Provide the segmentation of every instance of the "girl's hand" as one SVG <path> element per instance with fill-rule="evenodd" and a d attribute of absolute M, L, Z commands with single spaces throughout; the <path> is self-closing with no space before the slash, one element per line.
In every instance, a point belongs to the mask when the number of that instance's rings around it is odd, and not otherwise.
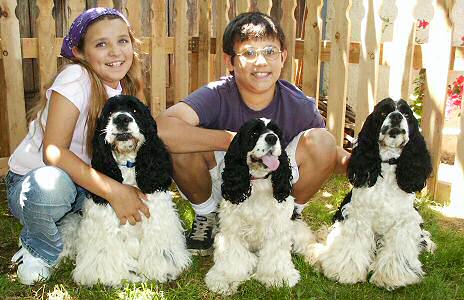
<path fill-rule="evenodd" d="M 129 185 L 121 184 L 120 183 L 120 187 L 111 195 L 111 199 L 109 201 L 116 214 L 119 219 L 121 224 L 124 224 L 128 221 L 131 225 L 135 225 L 136 223 L 141 221 L 141 212 L 148 218 L 150 217 L 150 213 L 148 208 L 143 201 L 147 201 L 147 196 L 143 193 L 137 188 Z"/>

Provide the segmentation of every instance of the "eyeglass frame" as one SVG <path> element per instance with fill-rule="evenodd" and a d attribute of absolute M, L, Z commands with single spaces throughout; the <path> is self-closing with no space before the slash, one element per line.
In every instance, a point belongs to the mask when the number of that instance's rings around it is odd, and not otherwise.
<path fill-rule="evenodd" d="M 256 61 L 261 54 L 265 60 L 268 61 L 268 58 L 270 61 L 274 61 L 278 58 L 271 59 L 262 53 L 267 48 L 279 49 L 277 50 L 279 51 L 275 51 L 281 55 L 283 52 L 282 50 L 277 47 L 273 46 L 267 46 L 262 48 L 256 49 L 254 47 L 250 47 L 245 49 L 240 53 L 238 53 L 234 51 L 234 56 L 240 56 L 244 57 L 246 61 L 252 63 Z M 257 53 L 253 60 L 249 60 L 249 59 L 245 57 L 243 53 L 249 50 L 250 49 L 255 49 L 256 53 Z"/>

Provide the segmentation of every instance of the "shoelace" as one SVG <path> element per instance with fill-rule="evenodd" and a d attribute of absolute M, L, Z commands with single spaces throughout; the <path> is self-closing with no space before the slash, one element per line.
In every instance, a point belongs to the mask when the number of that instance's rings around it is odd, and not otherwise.
<path fill-rule="evenodd" d="M 204 216 L 196 216 L 196 221 L 195 219 L 194 227 L 192 230 L 193 234 L 191 235 L 191 239 L 203 241 L 206 237 L 207 231 L 209 228 L 209 224 L 210 226 L 213 222 L 214 217 L 208 218 Z"/>

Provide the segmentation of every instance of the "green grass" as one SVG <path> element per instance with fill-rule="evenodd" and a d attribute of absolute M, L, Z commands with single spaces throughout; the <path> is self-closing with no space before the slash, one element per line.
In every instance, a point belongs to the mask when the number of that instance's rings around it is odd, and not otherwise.
<path fill-rule="evenodd" d="M 90 288 L 81 287 L 74 284 L 71 278 L 73 262 L 68 260 L 63 262 L 54 273 L 48 282 L 29 287 L 21 285 L 17 280 L 14 267 L 8 262 L 17 249 L 17 240 L 21 227 L 17 221 L 9 214 L 3 185 L 0 186 L 0 299 L 280 299 L 441 299 L 464 299 L 464 221 L 446 218 L 429 209 L 430 200 L 426 199 L 419 203 L 419 209 L 425 221 L 425 228 L 430 231 L 438 248 L 434 254 L 423 254 L 421 257 L 426 275 L 421 283 L 391 292 L 381 289 L 367 283 L 352 285 L 342 285 L 327 279 L 310 266 L 299 256 L 294 256 L 294 262 L 301 274 L 301 281 L 293 288 L 281 288 L 267 289 L 257 281 L 252 280 L 245 282 L 233 297 L 222 297 L 208 291 L 204 283 L 204 276 L 212 264 L 212 258 L 194 258 L 191 267 L 176 281 L 164 284 L 154 282 L 143 284 L 128 284 L 120 288 L 112 289 L 101 286 Z M 303 217 L 314 230 L 329 224 L 333 214 L 349 188 L 347 181 L 342 177 L 333 177 L 314 198 L 303 213 Z M 186 227 L 190 227 L 193 219 L 193 212 L 188 204 L 176 197 L 176 202 Z"/>

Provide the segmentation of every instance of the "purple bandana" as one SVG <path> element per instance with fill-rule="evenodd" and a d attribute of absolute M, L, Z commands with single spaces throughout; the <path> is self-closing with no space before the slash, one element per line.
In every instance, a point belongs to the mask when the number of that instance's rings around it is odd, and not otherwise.
<path fill-rule="evenodd" d="M 97 18 L 101 16 L 108 15 L 114 15 L 119 17 L 125 21 L 128 26 L 130 26 L 128 21 L 122 13 L 115 9 L 111 8 L 106 8 L 98 7 L 96 8 L 92 8 L 85 11 L 76 18 L 73 22 L 66 37 L 64 37 L 62 46 L 61 51 L 61 55 L 66 58 L 71 59 L 75 57 L 72 52 L 72 48 L 77 46 L 82 38 L 85 34 L 89 25 Z"/>

